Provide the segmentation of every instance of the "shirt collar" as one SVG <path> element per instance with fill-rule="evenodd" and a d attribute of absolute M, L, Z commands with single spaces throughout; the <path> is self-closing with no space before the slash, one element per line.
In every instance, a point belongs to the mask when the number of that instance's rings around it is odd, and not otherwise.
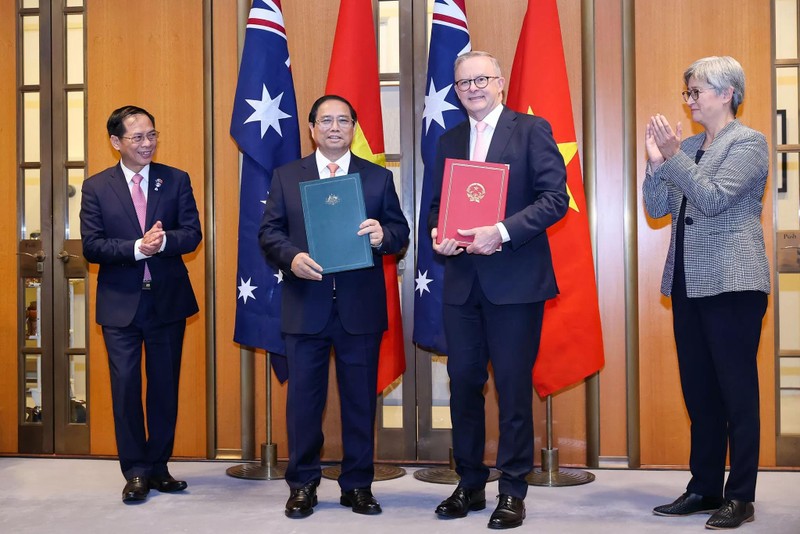
<path fill-rule="evenodd" d="M 128 168 L 120 160 L 120 166 L 125 177 L 127 183 L 130 185 L 132 179 L 135 174 L 138 174 L 142 176 L 142 183 L 147 184 L 149 180 L 149 171 L 150 165 L 148 164 L 141 170 L 137 173 Z"/>
<path fill-rule="evenodd" d="M 318 176 L 326 176 L 330 173 L 327 167 L 328 163 L 336 163 L 346 174 L 349 170 L 351 159 L 351 153 L 348 149 L 340 159 L 333 161 L 329 160 L 317 149 L 315 152 L 317 168 L 318 168 Z"/>
<path fill-rule="evenodd" d="M 496 129 L 497 124 L 499 120 L 500 115 L 504 107 L 502 104 L 498 104 L 482 121 L 487 124 L 492 130 Z M 475 126 L 478 121 L 469 116 L 470 128 L 474 130 Z"/>

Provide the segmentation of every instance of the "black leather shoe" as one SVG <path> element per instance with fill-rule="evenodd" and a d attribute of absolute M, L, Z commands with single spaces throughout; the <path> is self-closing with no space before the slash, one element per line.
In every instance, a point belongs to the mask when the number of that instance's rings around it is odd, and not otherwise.
<path fill-rule="evenodd" d="M 735 500 L 727 500 L 711 517 L 706 524 L 706 528 L 714 530 L 731 529 L 737 528 L 746 522 L 750 522 L 754 521 L 754 505 L 750 502 Z"/>
<path fill-rule="evenodd" d="M 135 477 L 127 481 L 122 493 L 122 500 L 126 503 L 133 503 L 142 502 L 146 500 L 149 492 L 148 481 L 143 477 Z"/>
<path fill-rule="evenodd" d="M 176 492 L 185 490 L 188 486 L 187 481 L 178 480 L 174 479 L 168 472 L 166 475 L 155 476 L 151 476 L 148 481 L 149 488 L 157 490 L 160 492 Z"/>
<path fill-rule="evenodd" d="M 507 529 L 521 526 L 526 514 L 524 500 L 510 495 L 500 494 L 498 504 L 491 516 L 488 524 L 488 528 L 493 529 Z"/>
<path fill-rule="evenodd" d="M 313 507 L 318 504 L 316 489 L 319 482 L 312 482 L 300 488 L 295 489 L 291 489 L 289 498 L 285 507 L 285 515 L 290 518 L 303 518 L 313 514 Z"/>
<path fill-rule="evenodd" d="M 435 510 L 437 516 L 448 519 L 465 517 L 469 511 L 477 511 L 486 508 L 485 489 L 469 489 L 458 486 L 450 497 L 441 502 Z"/>
<path fill-rule="evenodd" d="M 358 488 L 348 491 L 342 491 L 340 500 L 340 504 L 344 506 L 351 507 L 353 512 L 366 515 L 373 515 L 380 514 L 382 510 L 380 505 L 374 497 L 370 488 Z"/>
<path fill-rule="evenodd" d="M 723 502 L 720 498 L 705 497 L 694 493 L 686 492 L 672 503 L 655 507 L 652 512 L 656 515 L 665 516 L 685 516 L 694 514 L 709 513 L 713 513 L 722 506 Z"/>

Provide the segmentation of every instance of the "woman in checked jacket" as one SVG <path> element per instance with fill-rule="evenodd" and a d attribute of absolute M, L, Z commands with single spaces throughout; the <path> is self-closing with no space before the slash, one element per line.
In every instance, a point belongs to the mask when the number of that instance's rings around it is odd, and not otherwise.
<path fill-rule="evenodd" d="M 690 480 L 685 493 L 672 503 L 654 508 L 655 515 L 678 516 L 700 513 L 712 514 L 705 527 L 712 529 L 731 529 L 753 520 L 760 434 L 757 352 L 771 282 L 761 223 L 762 203 L 768 172 L 769 151 L 765 136 L 741 124 L 735 117 L 744 95 L 744 73 L 740 64 L 732 57 L 707 57 L 694 62 L 683 74 L 687 89 L 682 94 L 695 120 L 705 131 L 681 141 L 681 123 L 674 130 L 662 114 L 651 117 L 646 128 L 647 172 L 643 187 L 644 206 L 651 217 L 672 216 L 671 237 L 661 288 L 663 294 L 672 298 L 673 322 L 683 396 L 691 422 Z M 730 448 L 730 473 L 726 483 L 724 479 L 728 444 Z"/>

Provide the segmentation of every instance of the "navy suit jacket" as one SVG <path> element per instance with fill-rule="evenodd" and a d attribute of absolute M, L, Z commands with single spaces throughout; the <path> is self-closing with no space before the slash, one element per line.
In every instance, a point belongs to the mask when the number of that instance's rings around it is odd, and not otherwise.
<path fill-rule="evenodd" d="M 298 278 L 291 273 L 291 262 L 297 254 L 308 251 L 299 182 L 319 179 L 315 153 L 311 155 L 276 169 L 273 175 L 270 191 L 259 232 L 259 241 L 268 261 L 283 272 L 281 325 L 284 332 L 290 334 L 316 334 L 323 330 L 331 316 L 333 290 L 335 277 L 337 308 L 344 329 L 351 334 L 382 333 L 388 326 L 382 255 L 399 253 L 409 242 L 410 229 L 401 209 L 394 185 L 392 173 L 384 168 L 353 155 L 348 173 L 360 173 L 365 201 L 366 217 L 380 221 L 384 234 L 381 248 L 372 248 L 375 259 L 373 267 L 324 275 L 320 282 Z"/>
<path fill-rule="evenodd" d="M 510 168 L 505 217 L 502 221 L 510 236 L 510 241 L 502 244 L 502 250 L 488 256 L 463 253 L 455 256 L 446 257 L 443 296 L 444 303 L 458 305 L 466 302 L 476 276 L 487 299 L 494 304 L 517 304 L 537 302 L 555 297 L 558 292 L 546 229 L 561 219 L 566 213 L 569 201 L 566 191 L 566 171 L 563 159 L 554 140 L 549 123 L 541 117 L 522 114 L 504 107 L 499 118 L 485 161 L 509 164 Z M 469 159 L 470 125 L 468 119 L 446 132 L 439 138 L 433 175 L 436 179 L 428 223 L 429 229 L 437 228 L 445 158 Z"/>
<path fill-rule="evenodd" d="M 138 307 L 144 273 L 144 261 L 135 261 L 133 243 L 143 235 L 134 207 L 129 187 L 119 163 L 91 177 L 83 182 L 80 217 L 83 253 L 88 261 L 99 264 L 96 316 L 97 323 L 107 326 L 124 327 L 131 323 Z M 167 237 L 165 250 L 147 259 L 152 279 L 152 290 L 157 319 L 166 322 L 181 320 L 199 311 L 182 255 L 194 251 L 201 241 L 200 221 L 189 177 L 185 171 L 157 163 L 150 163 L 145 229 L 149 229 L 157 220 L 161 221 Z"/>

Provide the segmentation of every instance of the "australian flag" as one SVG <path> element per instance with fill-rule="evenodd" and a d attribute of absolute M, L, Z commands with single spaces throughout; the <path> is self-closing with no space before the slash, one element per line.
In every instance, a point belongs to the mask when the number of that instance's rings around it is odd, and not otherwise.
<path fill-rule="evenodd" d="M 466 119 L 466 114 L 457 97 L 454 82 L 453 65 L 456 57 L 471 50 L 471 46 L 466 16 L 465 0 L 436 0 L 434 4 L 422 129 L 421 149 L 424 171 L 418 230 L 413 341 L 422 347 L 443 354 L 447 353 L 442 321 L 442 297 L 444 266 L 442 258 L 433 252 L 427 221 L 432 196 L 433 180 L 441 180 L 442 176 L 432 176 L 437 140 L 443 132 Z"/>
<path fill-rule="evenodd" d="M 282 274 L 266 263 L 258 242 L 258 232 L 270 186 L 273 169 L 300 157 L 300 150 L 297 109 L 283 17 L 280 0 L 254 0 L 248 19 L 231 123 L 230 132 L 242 153 L 237 281 L 238 289 L 234 341 L 243 345 L 263 349 L 279 355 L 285 355 L 285 345 L 281 335 L 280 316 Z M 273 366 L 279 379 L 283 381 L 286 377 L 285 358 L 273 358 Z"/>

